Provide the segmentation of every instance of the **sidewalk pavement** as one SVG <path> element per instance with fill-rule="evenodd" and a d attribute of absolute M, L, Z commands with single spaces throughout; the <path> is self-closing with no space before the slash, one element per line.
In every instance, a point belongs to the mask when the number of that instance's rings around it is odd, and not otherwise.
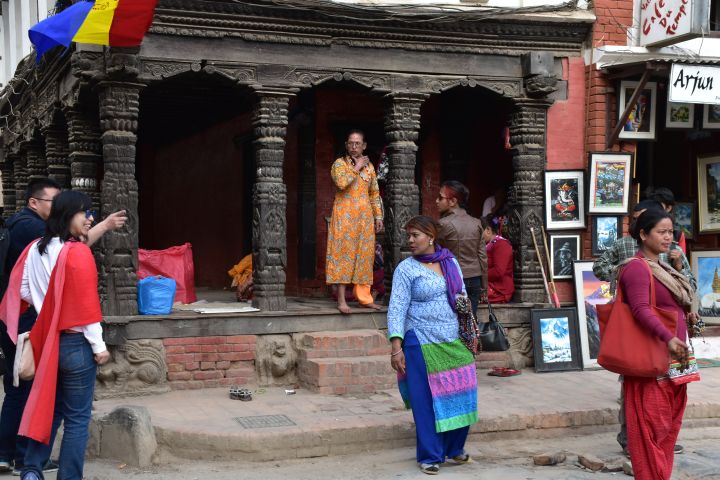
<path fill-rule="evenodd" d="M 298 389 L 294 395 L 286 395 L 284 386 L 253 390 L 253 401 L 246 402 L 229 399 L 228 389 L 215 389 L 175 391 L 153 396 L 95 401 L 94 424 L 95 440 L 110 433 L 102 431 L 105 416 L 117 407 L 130 405 L 145 408 L 149 412 L 158 448 L 152 461 L 161 462 L 168 455 L 200 460 L 241 459 L 260 461 L 323 456 L 412 445 L 416 442 L 411 411 L 405 410 L 397 390 L 385 391 L 364 397 L 323 395 Z M 606 431 L 613 437 L 617 428 L 618 397 L 620 386 L 617 375 L 602 370 L 538 374 L 526 369 L 521 375 L 505 378 L 488 376 L 486 370 L 480 370 L 478 388 L 479 422 L 470 429 L 475 439 L 544 437 Z M 702 381 L 689 384 L 689 400 L 684 425 L 720 425 L 720 368 L 705 368 L 701 370 Z M 110 447 L 98 448 L 94 452 L 101 457 L 122 459 Z M 123 449 L 128 449 L 126 436 L 121 443 L 102 437 L 103 446 L 125 443 Z M 256 421 L 271 422 L 262 428 L 251 428 Z M 147 459 L 149 442 L 140 443 Z M 247 418 L 273 415 L 269 418 Z"/>

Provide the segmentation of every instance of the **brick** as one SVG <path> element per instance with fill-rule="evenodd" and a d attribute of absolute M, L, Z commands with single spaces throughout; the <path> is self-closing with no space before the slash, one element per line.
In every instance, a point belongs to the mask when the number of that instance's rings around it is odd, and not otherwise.
<path fill-rule="evenodd" d="M 194 344 L 185 346 L 185 349 L 186 353 L 201 353 L 203 345 Z"/>
<path fill-rule="evenodd" d="M 200 368 L 200 363 L 196 361 L 192 361 L 194 362 L 188 362 L 184 364 L 185 370 L 191 371 L 196 370 Z"/>
<path fill-rule="evenodd" d="M 173 382 L 171 381 L 186 380 L 191 380 L 193 375 L 191 372 L 184 371 L 182 372 L 169 372 L 168 375 L 168 381 Z"/>
<path fill-rule="evenodd" d="M 203 353 L 216 353 L 219 345 L 215 344 L 210 344 L 212 345 L 200 345 L 202 354 Z"/>
<path fill-rule="evenodd" d="M 179 354 L 186 353 L 186 350 L 184 345 L 171 345 L 165 347 L 166 354 Z"/>
<path fill-rule="evenodd" d="M 201 353 L 203 354 L 199 354 L 199 360 L 202 362 L 215 362 L 219 360 L 220 358 L 218 353 Z"/>
<path fill-rule="evenodd" d="M 204 388 L 216 388 L 221 385 L 219 384 L 220 380 L 216 379 L 211 379 L 213 380 L 205 380 L 203 381 L 204 385 Z"/>
<path fill-rule="evenodd" d="M 194 354 L 170 354 L 166 356 L 166 363 L 182 363 L 192 361 L 194 360 Z"/>
<path fill-rule="evenodd" d="M 226 342 L 227 337 L 223 336 L 210 336 L 208 337 L 199 337 L 196 343 L 202 345 L 215 345 L 227 343 Z"/>
<path fill-rule="evenodd" d="M 226 370 L 230 368 L 231 364 L 231 362 L 227 361 L 218 361 L 216 364 L 216 368 L 220 370 Z"/>
<path fill-rule="evenodd" d="M 216 363 L 211 361 L 206 361 L 208 362 L 200 362 L 200 369 L 203 370 L 210 370 L 215 369 L 216 365 Z"/>
<path fill-rule="evenodd" d="M 185 371 L 185 369 L 184 364 L 174 363 L 172 364 L 168 364 L 168 372 L 178 372 Z"/>
<path fill-rule="evenodd" d="M 194 380 L 205 380 L 218 379 L 223 378 L 222 372 L 215 370 L 211 371 L 197 371 L 191 374 Z"/>
<path fill-rule="evenodd" d="M 255 357 L 255 352 L 228 352 L 226 353 L 220 353 L 216 354 L 219 360 L 233 361 L 248 360 L 253 360 Z"/>
<path fill-rule="evenodd" d="M 255 345 L 256 341 L 256 335 L 239 335 L 227 337 L 227 343 L 234 344 L 250 344 Z"/>
<path fill-rule="evenodd" d="M 167 346 L 178 345 L 185 345 L 192 344 L 196 343 L 196 337 L 184 337 L 182 338 L 167 338 L 163 339 L 163 345 Z"/>

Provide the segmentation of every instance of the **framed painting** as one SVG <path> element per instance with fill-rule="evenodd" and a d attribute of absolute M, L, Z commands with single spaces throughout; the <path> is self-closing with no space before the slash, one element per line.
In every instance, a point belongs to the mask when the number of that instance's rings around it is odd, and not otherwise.
<path fill-rule="evenodd" d="M 531 310 L 533 346 L 535 368 L 535 372 L 568 371 L 582 369 L 578 338 L 577 313 L 575 308 L 554 308 L 552 309 L 535 309 Z"/>
<path fill-rule="evenodd" d="M 564 171 L 545 171 L 545 202 L 546 224 L 547 230 L 579 229 L 585 228 L 585 201 L 584 170 L 566 170 Z"/>
<path fill-rule="evenodd" d="M 573 262 L 580 259 L 580 252 L 581 246 L 580 239 L 580 235 L 550 235 L 550 249 L 551 253 L 550 264 L 550 269 L 553 279 L 571 279 L 573 276 Z"/>
<path fill-rule="evenodd" d="M 609 282 L 599 280 L 592 271 L 593 261 L 578 261 L 573 264 L 577 310 L 579 322 L 579 333 L 583 368 L 598 368 L 597 359 L 600 343 L 599 326 L 596 305 L 608 303 L 612 299 Z"/>
<path fill-rule="evenodd" d="M 720 155 L 714 156 L 698 157 L 698 203 L 699 233 L 705 233 L 720 232 Z"/>
<path fill-rule="evenodd" d="M 619 139 L 651 140 L 655 139 L 656 95 L 656 83 L 652 82 L 647 82 L 643 89 L 634 106 L 631 108 L 630 113 L 619 134 Z M 620 103 L 618 111 L 618 117 L 621 117 L 639 82 L 635 81 L 621 81 L 621 85 L 619 99 Z"/>
<path fill-rule="evenodd" d="M 703 125 L 702 125 L 704 129 L 720 129 L 720 105 L 713 105 L 707 104 L 704 106 L 703 119 Z"/>
<path fill-rule="evenodd" d="M 594 256 L 599 256 L 609 249 L 622 234 L 622 216 L 593 216 L 591 222 L 591 254 Z"/>
<path fill-rule="evenodd" d="M 695 202 L 677 202 L 673 208 L 672 212 L 674 216 L 675 225 L 684 233 L 686 239 L 695 239 L 695 229 L 696 229 L 694 221 L 695 217 Z"/>
<path fill-rule="evenodd" d="M 595 152 L 590 154 L 590 178 L 589 206 L 588 211 L 592 214 L 626 214 L 629 206 L 632 155 L 628 153 L 611 153 Z"/>
<path fill-rule="evenodd" d="M 665 125 L 666 128 L 693 128 L 694 120 L 694 104 L 688 103 L 675 103 L 667 101 Z"/>
<path fill-rule="evenodd" d="M 693 251 L 691 254 L 691 265 L 692 271 L 696 278 L 698 285 L 696 298 L 698 303 L 697 310 L 705 322 L 709 324 L 720 324 L 720 250 L 714 250 L 710 251 Z"/>

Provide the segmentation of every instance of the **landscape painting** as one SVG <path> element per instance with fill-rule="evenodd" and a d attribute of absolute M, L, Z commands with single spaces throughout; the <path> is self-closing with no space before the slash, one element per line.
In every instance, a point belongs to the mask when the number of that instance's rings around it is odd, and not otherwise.
<path fill-rule="evenodd" d="M 707 233 L 720 232 L 720 156 L 709 156 L 698 158 L 698 201 L 699 233 Z"/>
<path fill-rule="evenodd" d="M 552 309 L 533 309 L 531 314 L 534 348 L 535 370 L 538 372 L 576 370 L 581 368 L 578 336 L 577 331 L 577 311 L 573 308 L 556 308 Z"/>
<path fill-rule="evenodd" d="M 709 324 L 720 324 L 720 251 L 715 250 L 713 251 L 693 251 L 691 259 L 692 261 L 692 270 L 697 280 L 698 285 L 697 292 L 697 310 L 705 322 Z"/>
<path fill-rule="evenodd" d="M 590 203 L 588 211 L 595 214 L 611 213 L 622 214 L 627 213 L 630 195 L 631 155 L 623 153 L 590 153 Z"/>
<path fill-rule="evenodd" d="M 579 331 L 583 368 L 591 368 L 597 366 L 597 359 L 600 342 L 599 326 L 596 305 L 609 303 L 612 299 L 609 282 L 599 280 L 592 271 L 593 261 L 579 261 L 574 263 L 574 270 L 575 288 L 579 321 Z"/>

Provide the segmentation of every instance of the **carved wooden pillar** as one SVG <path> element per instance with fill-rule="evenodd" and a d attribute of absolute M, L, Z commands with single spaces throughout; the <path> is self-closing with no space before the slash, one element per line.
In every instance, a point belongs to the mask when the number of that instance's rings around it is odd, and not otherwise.
<path fill-rule="evenodd" d="M 26 156 L 28 181 L 43 178 L 47 178 L 47 164 L 43 145 L 39 140 L 33 139 L 23 143 L 21 148 L 24 150 Z"/>
<path fill-rule="evenodd" d="M 70 185 L 72 189 L 85 193 L 91 198 L 95 207 L 99 206 L 100 193 L 98 186 L 98 166 L 102 158 L 102 147 L 98 122 L 95 115 L 78 107 L 67 109 L 66 114 L 68 126 L 69 155 L 67 160 L 70 171 Z"/>
<path fill-rule="evenodd" d="M 26 205 L 27 201 L 25 197 L 28 184 L 28 178 L 26 158 L 25 153 L 21 151 L 17 153 L 9 154 L 14 157 L 13 166 L 13 175 L 15 182 L 15 191 L 16 211 L 20 211 Z"/>
<path fill-rule="evenodd" d="M 101 285 L 101 299 L 103 303 L 103 313 L 107 315 L 130 315 L 137 314 L 136 276 L 138 241 L 138 187 L 135 176 L 136 147 L 140 92 L 144 85 L 136 83 L 105 81 L 98 84 L 101 136 L 104 165 L 104 172 L 100 198 L 101 210 L 104 215 L 123 209 L 127 211 L 128 221 L 125 227 L 103 237 L 99 256 Z"/>
<path fill-rule="evenodd" d="M 510 123 L 510 140 L 513 150 L 514 181 L 511 187 L 508 201 L 510 208 L 508 223 L 509 238 L 513 245 L 515 257 L 514 261 L 515 297 L 517 301 L 542 303 L 546 300 L 542 277 L 529 227 L 535 227 L 538 242 L 542 241 L 541 234 L 537 233 L 543 224 L 543 174 L 546 164 L 546 124 L 547 110 L 553 101 L 542 99 L 517 99 Z"/>
<path fill-rule="evenodd" d="M 14 163 L 18 157 L 7 151 L 3 162 L 0 166 L 2 174 L 3 204 L 3 216 L 6 218 L 15 211 L 17 206 L 16 201 L 16 195 L 14 173 Z"/>
<path fill-rule="evenodd" d="M 286 240 L 286 210 L 287 206 L 286 187 L 283 181 L 283 168 L 285 141 L 288 119 L 287 115 L 289 102 L 294 95 L 294 91 L 262 88 L 256 91 L 256 101 L 254 106 L 253 121 L 255 139 L 253 143 L 255 153 L 256 177 L 253 189 L 253 220 L 252 229 L 254 297 L 253 305 L 261 310 L 278 311 L 286 311 L 286 300 L 285 293 L 287 249 Z"/>
<path fill-rule="evenodd" d="M 71 184 L 70 166 L 68 156 L 69 152 L 68 135 L 67 129 L 60 125 L 53 124 L 42 129 L 42 131 L 45 141 L 45 154 L 47 162 L 47 171 L 48 177 L 56 181 L 64 189 L 70 188 Z"/>
<path fill-rule="evenodd" d="M 410 256 L 404 227 L 412 217 L 418 215 L 420 202 L 419 189 L 415 182 L 415 171 L 417 144 L 420 127 L 420 107 L 428 95 L 417 93 L 392 93 L 387 95 L 387 107 L 385 115 L 385 134 L 388 145 L 387 154 L 389 161 L 389 171 L 386 189 L 385 218 L 385 254 L 384 263 L 386 284 L 389 288 L 392 284 L 392 272 L 400 261 Z"/>

